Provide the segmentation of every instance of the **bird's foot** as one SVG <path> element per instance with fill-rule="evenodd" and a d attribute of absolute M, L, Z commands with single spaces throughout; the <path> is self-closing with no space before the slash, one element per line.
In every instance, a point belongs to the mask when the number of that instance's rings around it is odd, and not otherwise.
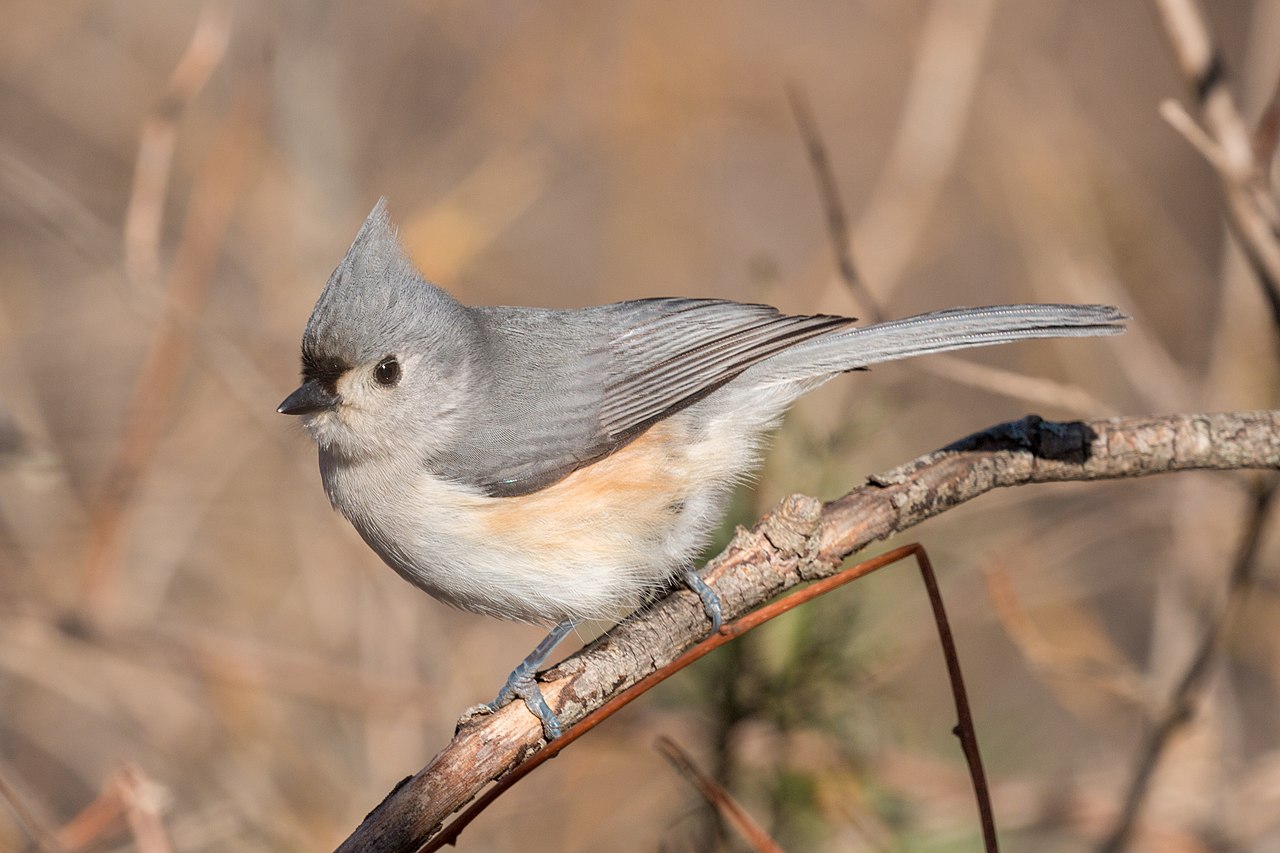
<path fill-rule="evenodd" d="M 722 624 L 722 605 L 719 596 L 702 578 L 694 568 L 685 569 L 683 577 L 684 582 L 700 599 L 706 614 L 711 623 L 711 628 L 707 636 L 713 635 L 719 631 Z"/>
<path fill-rule="evenodd" d="M 491 711 L 495 711 L 518 698 L 523 699 L 529 710 L 540 720 L 546 740 L 551 741 L 562 734 L 561 724 L 542 694 L 535 677 L 539 667 L 544 663 L 554 649 L 576 626 L 576 621 L 567 620 L 556 625 L 538 645 L 512 672 L 496 698 L 488 706 Z"/>

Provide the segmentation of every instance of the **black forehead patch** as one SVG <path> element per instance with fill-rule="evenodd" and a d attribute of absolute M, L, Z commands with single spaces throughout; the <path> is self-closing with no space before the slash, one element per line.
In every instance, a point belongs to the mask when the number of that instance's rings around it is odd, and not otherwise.
<path fill-rule="evenodd" d="M 305 347 L 302 354 L 302 373 L 304 380 L 316 380 L 330 390 L 334 390 L 338 379 L 352 367 L 341 359 L 329 356 L 322 356 Z"/>

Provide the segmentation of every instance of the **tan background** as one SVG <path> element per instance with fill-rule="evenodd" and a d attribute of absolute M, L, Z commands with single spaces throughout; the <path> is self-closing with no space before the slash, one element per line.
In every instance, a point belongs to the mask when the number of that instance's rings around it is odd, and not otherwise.
<path fill-rule="evenodd" d="M 1103 300 L 1124 306 L 1135 326 L 1123 340 L 1034 343 L 964 356 L 1074 386 L 1056 405 L 939 377 L 924 363 L 884 366 L 807 398 L 786 425 L 755 493 L 744 494 L 733 522 L 747 523 L 789 490 L 834 497 L 869 475 L 983 426 L 1034 410 L 1048 417 L 1263 407 L 1276 405 L 1275 341 L 1255 285 L 1228 256 L 1215 180 L 1198 155 L 1157 116 L 1164 97 L 1182 97 L 1178 78 L 1149 6 L 1115 0 L 237 4 L 9 0 L 0 6 L 0 778 L 46 827 L 62 826 L 128 764 L 161 792 L 165 827 L 179 850 L 327 850 L 449 738 L 457 713 L 490 697 L 537 631 L 449 611 L 404 584 L 328 509 L 304 434 L 272 409 L 296 383 L 297 338 L 323 282 L 379 194 L 426 275 L 469 302 L 572 306 L 652 295 L 715 296 L 866 315 L 835 275 L 810 163 L 788 107 L 786 84 L 807 94 L 853 223 L 854 255 L 877 298 L 892 316 L 960 303 Z M 906 567 L 859 583 L 673 682 L 612 721 L 505 798 L 464 835 L 464 850 L 697 850 L 710 843 L 703 807 L 651 747 L 656 734 L 675 736 L 792 850 L 975 849 L 977 824 L 951 726 L 954 721 L 918 580 Z M 1086 850 L 1113 819 L 1143 731 L 1220 596 L 1246 500 L 1239 478 L 1191 475 L 994 494 L 913 532 L 932 549 L 948 595 L 993 784 L 997 815 L 1011 849 Z M 1262 580 L 1213 678 L 1209 704 L 1161 764 L 1142 842 L 1150 850 L 1275 849 L 1280 844 L 1280 685 L 1274 536 L 1265 540 Z M 1249 117 L 1256 117 L 1280 68 L 1280 3 L 1215 3 L 1213 17 Z M 1012 634 L 986 591 L 1002 578 L 1034 624 L 1034 634 Z M 124 237 L 143 128 L 151 121 L 150 162 L 168 186 L 147 183 L 132 199 L 135 231 Z M 205 32 L 178 85 L 209 80 L 166 102 L 162 97 L 194 31 Z M 10 812 L 0 810 L 0 849 L 18 849 L 23 837 Z M 124 831 L 107 832 L 97 849 L 121 849 Z M 175 141 L 172 170 L 153 156 Z"/>

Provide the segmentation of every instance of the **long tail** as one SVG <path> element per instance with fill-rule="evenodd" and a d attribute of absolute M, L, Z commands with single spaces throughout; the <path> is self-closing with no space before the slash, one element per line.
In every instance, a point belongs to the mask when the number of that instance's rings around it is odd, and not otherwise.
<path fill-rule="evenodd" d="M 1114 307 L 1099 305 L 1022 304 L 971 308 L 954 308 L 839 332 L 811 339 L 756 366 L 751 371 L 761 378 L 782 380 L 815 378 L 865 367 L 876 363 L 951 350 L 1000 344 L 1024 339 L 1113 335 L 1124 332 L 1124 322 L 1129 318 Z"/>

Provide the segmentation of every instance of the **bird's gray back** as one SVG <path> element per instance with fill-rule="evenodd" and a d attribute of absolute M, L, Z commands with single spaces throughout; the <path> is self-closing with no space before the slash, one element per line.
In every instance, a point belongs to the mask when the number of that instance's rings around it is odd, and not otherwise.
<path fill-rule="evenodd" d="M 846 327 L 852 319 L 825 315 L 787 316 L 768 306 L 704 299 L 658 298 L 572 310 L 489 307 L 471 308 L 486 349 L 484 362 L 491 367 L 473 398 L 473 415 L 451 452 L 433 461 L 435 473 L 479 487 L 493 496 L 515 496 L 536 491 L 621 448 L 655 423 L 705 397 L 753 365 L 810 338 Z"/>
<path fill-rule="evenodd" d="M 491 495 L 517 495 L 537 490 L 603 454 L 608 442 L 598 415 L 608 361 L 607 330 L 594 327 L 580 312 L 498 307 L 469 308 L 476 319 L 484 352 L 480 387 L 472 389 L 468 421 L 451 450 L 430 462 L 433 472 L 462 483 L 478 486 Z"/>

